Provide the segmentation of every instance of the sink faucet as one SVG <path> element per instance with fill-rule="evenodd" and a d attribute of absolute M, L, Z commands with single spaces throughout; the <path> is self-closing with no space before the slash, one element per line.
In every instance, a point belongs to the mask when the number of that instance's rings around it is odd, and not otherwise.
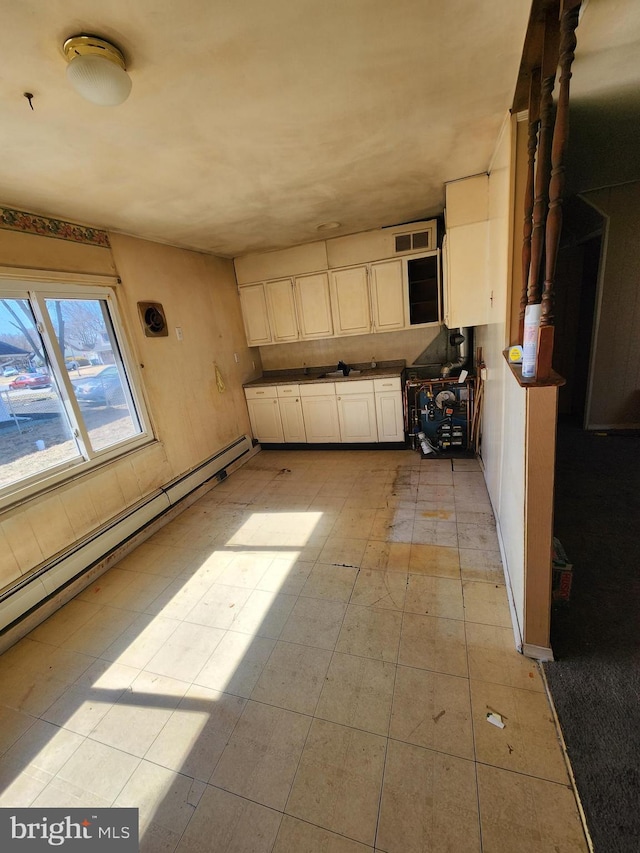
<path fill-rule="evenodd" d="M 338 370 L 342 370 L 343 374 L 345 377 L 349 375 L 351 368 L 347 365 L 341 360 L 340 360 L 337 367 Z"/>

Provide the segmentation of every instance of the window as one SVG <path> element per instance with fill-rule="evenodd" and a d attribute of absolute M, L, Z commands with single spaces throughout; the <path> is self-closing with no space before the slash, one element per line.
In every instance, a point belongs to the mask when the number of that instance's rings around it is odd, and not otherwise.
<path fill-rule="evenodd" d="M 136 389 L 126 355 L 113 290 L 107 287 L 4 281 L 0 283 L 0 504 L 6 504 L 17 497 L 122 453 L 150 439 L 142 399 Z"/>

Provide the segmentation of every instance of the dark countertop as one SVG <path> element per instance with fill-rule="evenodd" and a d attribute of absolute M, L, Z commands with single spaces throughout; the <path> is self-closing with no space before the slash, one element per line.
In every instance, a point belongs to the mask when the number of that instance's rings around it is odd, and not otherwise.
<path fill-rule="evenodd" d="M 307 373 L 301 368 L 291 370 L 273 371 L 265 371 L 261 377 L 244 384 L 244 388 L 269 385 L 326 383 L 333 382 L 344 382 L 392 377 L 401 377 L 406 361 L 398 361 L 378 363 L 376 368 L 357 364 L 349 365 L 353 371 L 361 370 L 358 372 L 353 372 L 347 377 L 341 375 L 337 376 L 325 375 L 336 371 L 336 365 L 309 368 Z"/>

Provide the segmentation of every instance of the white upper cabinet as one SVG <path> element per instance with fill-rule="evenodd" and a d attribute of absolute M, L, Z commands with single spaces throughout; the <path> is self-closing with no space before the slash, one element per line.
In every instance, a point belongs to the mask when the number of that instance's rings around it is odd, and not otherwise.
<path fill-rule="evenodd" d="M 371 330 L 371 314 L 368 285 L 368 274 L 366 265 L 330 272 L 331 302 L 335 334 L 342 335 L 368 334 Z"/>
<path fill-rule="evenodd" d="M 383 262 L 372 264 L 370 268 L 371 298 L 373 321 L 373 330 L 377 332 L 402 329 L 406 327 L 405 314 L 405 285 L 403 277 L 403 262 L 399 259 Z"/>
<path fill-rule="evenodd" d="M 295 289 L 298 321 L 301 339 L 309 339 L 329 337 L 333 335 L 333 328 L 329 292 L 329 284 L 327 272 L 295 277 Z"/>
<path fill-rule="evenodd" d="M 488 272 L 489 220 L 488 175 L 482 174 L 446 184 L 446 213 L 447 231 L 444 251 L 446 304 L 445 311 L 445 323 L 450 328 L 483 325 L 489 322 L 491 303 L 491 290 Z"/>
<path fill-rule="evenodd" d="M 265 288 L 269 322 L 273 342 L 285 342 L 298 340 L 299 336 L 296 314 L 293 281 L 289 278 L 266 282 Z"/>
<path fill-rule="evenodd" d="M 264 284 L 257 284 L 239 288 L 241 306 L 248 346 L 256 346 L 271 343 L 272 338 L 267 311 Z"/>

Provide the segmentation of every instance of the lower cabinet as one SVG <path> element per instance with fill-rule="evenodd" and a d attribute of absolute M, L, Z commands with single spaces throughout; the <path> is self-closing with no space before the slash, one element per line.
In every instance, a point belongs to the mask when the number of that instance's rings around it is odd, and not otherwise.
<path fill-rule="evenodd" d="M 405 437 L 404 426 L 404 419 L 401 390 L 401 383 L 399 378 L 394 377 L 374 380 L 376 413 L 376 417 L 378 432 L 378 442 L 395 442 L 404 441 Z"/>
<path fill-rule="evenodd" d="M 253 434 L 259 441 L 266 443 L 282 443 L 284 439 L 279 403 L 275 387 L 265 387 L 258 389 L 247 389 L 247 403 Z"/>
<path fill-rule="evenodd" d="M 334 382 L 315 385 L 300 385 L 301 398 L 306 434 L 306 441 L 310 443 L 333 443 L 341 441 Z"/>
<path fill-rule="evenodd" d="M 258 386 L 244 389 L 254 438 L 263 443 L 368 443 L 405 441 L 400 377 L 370 380 L 356 380 L 348 382 L 269 386 Z"/>
<path fill-rule="evenodd" d="M 295 385 L 289 385 L 285 386 L 277 386 L 277 390 L 280 414 L 285 442 L 294 443 L 303 443 L 307 441 L 301 398 L 299 394 L 299 386 Z"/>
<path fill-rule="evenodd" d="M 356 381 L 340 384 L 336 388 L 341 441 L 346 443 L 371 442 L 378 442 L 378 434 L 373 381 Z"/>

